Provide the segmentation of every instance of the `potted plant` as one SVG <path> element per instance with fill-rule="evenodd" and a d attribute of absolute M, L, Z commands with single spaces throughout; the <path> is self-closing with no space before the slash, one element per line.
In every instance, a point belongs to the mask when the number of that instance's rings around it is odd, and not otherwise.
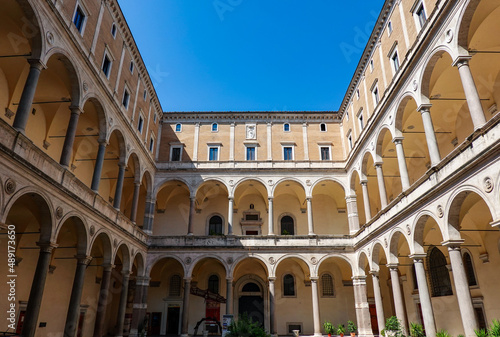
<path fill-rule="evenodd" d="M 487 337 L 488 335 L 487 331 L 484 329 L 476 329 L 474 330 L 477 337 Z"/>
<path fill-rule="evenodd" d="M 329 321 L 325 321 L 324 325 L 323 326 L 326 334 L 327 332 L 328 336 L 329 337 L 336 332 L 336 329 L 334 325 Z"/>
<path fill-rule="evenodd" d="M 339 324 L 337 327 L 337 334 L 341 336 L 342 337 L 343 337 L 345 332 L 345 328 L 343 324 Z"/>
<path fill-rule="evenodd" d="M 491 322 L 493 323 L 489 326 L 488 333 L 490 337 L 500 337 L 500 321 L 495 319 Z"/>
<path fill-rule="evenodd" d="M 385 329 L 385 336 L 388 337 L 394 337 L 398 335 L 399 332 L 400 334 L 401 329 L 401 325 L 399 321 L 396 316 L 391 316 L 386 320 Z"/>
<path fill-rule="evenodd" d="M 351 335 L 351 337 L 354 337 L 356 334 L 357 328 L 353 321 L 349 320 L 347 323 L 347 329 Z"/>
<path fill-rule="evenodd" d="M 451 337 L 449 333 L 445 330 L 443 329 L 441 330 L 436 333 L 436 337 Z"/>
<path fill-rule="evenodd" d="M 411 322 L 410 325 L 410 333 L 411 337 L 425 337 L 424 329 L 422 324 Z"/>

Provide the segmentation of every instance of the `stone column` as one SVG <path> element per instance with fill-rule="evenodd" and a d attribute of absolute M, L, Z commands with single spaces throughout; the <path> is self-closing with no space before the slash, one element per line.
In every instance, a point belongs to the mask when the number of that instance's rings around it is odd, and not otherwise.
<path fill-rule="evenodd" d="M 25 130 L 31 110 L 32 105 L 34 96 L 36 91 L 37 85 L 41 71 L 45 67 L 40 60 L 34 59 L 28 60 L 30 66 L 29 73 L 24 86 L 15 117 L 13 124 L 13 127 L 18 131 L 25 134 Z"/>
<path fill-rule="evenodd" d="M 479 95 L 477 91 L 471 71 L 469 65 L 470 56 L 460 56 L 454 61 L 453 65 L 458 68 L 461 80 L 464 90 L 472 121 L 474 125 L 475 130 L 483 126 L 486 122 L 484 112 L 481 103 Z"/>
<path fill-rule="evenodd" d="M 99 294 L 98 303 L 95 322 L 94 333 L 93 337 L 102 337 L 104 334 L 104 330 L 106 311 L 108 302 L 110 281 L 111 281 L 111 272 L 115 265 L 108 264 L 103 266 L 103 272 L 101 280 L 101 286 Z"/>
<path fill-rule="evenodd" d="M 85 275 L 85 272 L 89 263 L 91 262 L 92 258 L 91 256 L 76 256 L 77 260 L 77 265 L 69 304 L 65 326 L 64 337 L 75 337 L 78 325 L 78 322 L 80 314 L 80 310 L 81 296 L 83 291 Z"/>
<path fill-rule="evenodd" d="M 399 168 L 402 186 L 403 191 L 407 190 L 410 186 L 409 177 L 406 162 L 404 150 L 402 143 L 403 139 L 402 137 L 396 137 L 392 140 L 395 144 L 397 155 L 398 164 Z"/>
<path fill-rule="evenodd" d="M 115 209 L 120 210 L 120 208 L 122 193 L 124 180 L 125 170 L 125 164 L 123 163 L 119 163 L 118 166 L 119 166 L 119 170 L 117 182 L 115 190 L 114 200 L 114 204 L 113 205 Z"/>
<path fill-rule="evenodd" d="M 393 294 L 395 309 L 397 318 L 400 320 L 405 333 L 407 330 L 408 332 L 407 326 L 408 326 L 405 312 L 404 301 L 399 279 L 398 264 L 388 264 L 387 266 L 390 271 L 391 279 Z"/>
<path fill-rule="evenodd" d="M 277 336 L 276 325 L 276 318 L 275 309 L 276 305 L 275 298 L 275 277 L 269 277 L 269 291 L 270 313 L 270 332 L 271 336 Z"/>
<path fill-rule="evenodd" d="M 68 168 L 70 163 L 73 146 L 77 128 L 78 124 L 79 117 L 82 111 L 79 107 L 71 106 L 70 109 L 71 110 L 70 119 L 67 129 L 62 151 L 60 161 L 60 163 L 63 167 Z"/>
<path fill-rule="evenodd" d="M 387 198 L 386 189 L 383 172 L 382 163 L 375 163 L 375 167 L 377 175 L 377 179 L 381 204 L 381 208 L 384 209 L 387 207 Z"/>
<path fill-rule="evenodd" d="M 52 243 L 36 243 L 40 248 L 39 256 L 32 284 L 22 330 L 22 336 L 29 337 L 33 337 L 36 331 L 38 318 L 41 306 L 46 278 L 51 258 L 52 250 L 58 246 Z"/>
<path fill-rule="evenodd" d="M 455 289 L 463 325 L 464 331 L 466 337 L 474 337 L 475 334 L 474 330 L 478 328 L 477 320 L 474 311 L 471 297 L 467 279 L 460 250 L 460 246 L 465 240 L 450 240 L 442 243 L 443 246 L 447 246 L 449 254 L 452 270 L 453 279 L 455 284 Z"/>
<path fill-rule="evenodd" d="M 269 206 L 268 217 L 268 235 L 275 235 L 274 232 L 274 218 L 273 201 L 273 197 L 268 197 Z"/>
<path fill-rule="evenodd" d="M 233 314 L 233 279 L 231 278 L 226 278 L 226 314 Z"/>
<path fill-rule="evenodd" d="M 368 192 L 367 181 L 361 181 L 360 183 L 362 188 L 363 196 L 364 207 L 366 220 L 366 223 L 368 223 L 371 219 L 372 218 L 370 205 L 369 196 Z"/>
<path fill-rule="evenodd" d="M 233 216 L 234 208 L 233 210 L 234 199 L 233 197 L 229 197 L 228 200 L 228 235 L 233 235 Z"/>
<path fill-rule="evenodd" d="M 346 196 L 346 204 L 348 216 L 348 220 L 350 233 L 351 235 L 356 233 L 359 229 L 359 220 L 356 195 L 352 195 L 350 196 Z"/>
<path fill-rule="evenodd" d="M 372 276 L 374 293 L 375 303 L 376 308 L 377 320 L 379 332 L 385 329 L 385 317 L 382 298 L 380 286 L 379 273 L 379 271 L 375 271 L 374 270 L 370 271 L 370 272 Z"/>
<path fill-rule="evenodd" d="M 135 182 L 134 185 L 134 190 L 132 202 L 131 211 L 131 215 L 130 220 L 134 223 L 136 223 L 137 213 L 138 204 L 140 191 L 140 186 L 141 186 L 140 182 Z"/>
<path fill-rule="evenodd" d="M 312 199 L 312 197 L 308 197 L 306 198 L 307 206 L 307 210 L 308 228 L 308 235 L 315 235 L 314 231 L 313 218 Z"/>
<path fill-rule="evenodd" d="M 423 123 L 425 135 L 431 161 L 431 166 L 436 166 L 441 160 L 439 149 L 435 133 L 431 116 L 430 112 L 431 104 L 423 104 L 417 109 L 420 111 Z"/>
<path fill-rule="evenodd" d="M 128 292 L 130 273 L 129 271 L 122 271 L 122 286 L 120 295 L 120 299 L 117 317 L 117 336 L 119 337 L 123 336 L 124 323 L 127 303 Z"/>
<path fill-rule="evenodd" d="M 189 300 L 190 290 L 191 278 L 185 278 L 184 281 L 184 290 L 183 305 L 182 320 L 181 337 L 188 337 L 189 319 Z"/>
<path fill-rule="evenodd" d="M 91 186 L 91 189 L 96 193 L 98 193 L 100 181 L 105 154 L 106 150 L 106 142 L 104 141 L 99 141 L 99 145 L 98 150 L 97 157 L 95 165 L 94 170 Z"/>
<path fill-rule="evenodd" d="M 190 200 L 190 206 L 188 222 L 188 235 L 193 235 L 193 225 L 195 209 L 195 203 L 196 199 L 195 197 L 191 197 Z"/>
<path fill-rule="evenodd" d="M 313 320 L 314 332 L 314 336 L 322 336 L 320 320 L 319 298 L 318 295 L 318 277 L 311 277 L 312 302 L 313 312 Z"/>
<path fill-rule="evenodd" d="M 431 299 L 429 292 L 425 270 L 423 262 L 424 257 L 426 257 L 426 254 L 414 254 L 409 257 L 413 259 L 418 288 L 420 302 L 422 310 L 423 322 L 427 337 L 436 337 L 436 327 L 434 317 L 433 309 Z"/>
<path fill-rule="evenodd" d="M 133 308 L 132 315 L 131 327 L 129 337 L 136 337 L 141 333 L 140 328 L 143 328 L 143 322 L 145 314 L 145 310 L 147 306 L 147 298 L 144 298 L 144 292 L 146 291 L 149 284 L 149 278 L 145 277 L 136 277 L 136 286 L 135 291 Z"/>
<path fill-rule="evenodd" d="M 359 336 L 373 336 L 373 333 L 371 325 L 371 318 L 369 310 L 369 306 L 367 298 L 366 285 L 366 276 L 354 276 L 353 280 L 356 316 L 357 317 L 358 333 Z"/>

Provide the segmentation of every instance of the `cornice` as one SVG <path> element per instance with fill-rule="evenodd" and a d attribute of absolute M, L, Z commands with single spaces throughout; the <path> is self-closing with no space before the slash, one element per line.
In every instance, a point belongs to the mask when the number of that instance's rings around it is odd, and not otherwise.
<path fill-rule="evenodd" d="M 300 123 L 313 121 L 320 122 L 340 123 L 337 112 L 333 111 L 282 111 L 278 112 L 256 111 L 222 112 L 209 111 L 205 112 L 167 112 L 163 114 L 162 122 L 182 121 L 187 122 L 213 121 L 224 122 L 252 122 L 281 122 Z"/>

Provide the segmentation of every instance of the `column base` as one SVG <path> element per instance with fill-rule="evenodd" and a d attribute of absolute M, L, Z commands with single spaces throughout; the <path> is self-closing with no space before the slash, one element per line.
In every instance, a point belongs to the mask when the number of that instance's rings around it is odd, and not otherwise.
<path fill-rule="evenodd" d="M 189 337 L 189 334 L 182 334 L 179 336 L 184 337 Z"/>
<path fill-rule="evenodd" d="M 314 333 L 314 337 L 321 337 L 324 335 L 321 333 Z"/>

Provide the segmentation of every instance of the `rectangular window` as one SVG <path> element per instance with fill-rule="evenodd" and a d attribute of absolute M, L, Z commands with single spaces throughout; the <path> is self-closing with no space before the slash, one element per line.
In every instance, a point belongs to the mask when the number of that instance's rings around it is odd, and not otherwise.
<path fill-rule="evenodd" d="M 147 90 L 145 89 L 143 93 L 143 99 L 146 100 L 147 96 Z"/>
<path fill-rule="evenodd" d="M 129 67 L 131 73 L 133 73 L 134 69 L 134 63 L 135 62 L 131 61 L 130 65 L 130 69 Z"/>
<path fill-rule="evenodd" d="M 175 162 L 181 161 L 182 155 L 182 147 L 180 146 L 173 146 L 171 147 L 170 160 L 173 161 L 177 161 Z"/>
<path fill-rule="evenodd" d="M 182 124 L 178 123 L 175 125 L 175 132 L 181 132 L 182 130 Z"/>
<path fill-rule="evenodd" d="M 256 148 L 254 147 L 246 147 L 246 160 L 249 161 L 255 161 L 256 159 Z"/>
<path fill-rule="evenodd" d="M 388 35 L 390 36 L 393 30 L 392 22 L 390 20 L 388 23 L 387 29 L 388 27 Z"/>
<path fill-rule="evenodd" d="M 362 113 L 361 111 L 358 117 L 358 119 L 360 130 L 363 130 L 364 126 L 364 122 Z"/>
<path fill-rule="evenodd" d="M 110 71 L 112 63 L 106 52 L 104 55 L 102 66 L 102 70 L 106 77 L 109 79 Z"/>
<path fill-rule="evenodd" d="M 112 26 L 111 33 L 113 37 L 113 38 L 117 38 L 116 37 L 117 28 L 115 23 L 113 23 Z"/>
<path fill-rule="evenodd" d="M 219 159 L 219 147 L 209 147 L 209 161 L 218 161 Z"/>
<path fill-rule="evenodd" d="M 397 50 L 395 50 L 391 57 L 391 62 L 394 73 L 395 73 L 399 70 L 400 66 L 398 53 Z"/>
<path fill-rule="evenodd" d="M 293 148 L 289 146 L 285 146 L 284 148 L 283 146 L 283 160 L 288 161 L 294 160 L 293 159 Z"/>
<path fill-rule="evenodd" d="M 144 123 L 144 118 L 141 116 L 139 116 L 138 127 L 138 131 L 142 134 Z"/>
<path fill-rule="evenodd" d="M 373 72 L 374 68 L 374 62 L 372 58 L 370 61 L 370 72 Z"/>
<path fill-rule="evenodd" d="M 86 17 L 83 11 L 80 6 L 77 5 L 76 10 L 74 16 L 73 22 L 75 25 L 75 26 L 80 33 L 83 34 L 83 30 Z"/>
<path fill-rule="evenodd" d="M 330 147 L 327 147 L 324 146 L 320 147 L 321 160 L 330 160 Z"/>
<path fill-rule="evenodd" d="M 125 89 L 124 92 L 122 102 L 123 106 L 127 109 L 128 109 L 128 107 L 130 99 L 130 95 L 127 89 Z"/>
<path fill-rule="evenodd" d="M 378 105 L 380 97 L 379 98 L 379 93 L 378 88 L 379 87 L 375 86 L 372 91 L 373 99 L 375 107 L 377 105 Z"/>
<path fill-rule="evenodd" d="M 349 151 L 350 150 L 352 150 L 353 146 L 352 136 L 350 133 L 347 138 L 348 140 Z"/>
<path fill-rule="evenodd" d="M 359 89 L 356 89 L 356 96 L 359 101 L 360 95 Z"/>
<path fill-rule="evenodd" d="M 156 124 L 157 118 L 156 112 L 153 116 L 153 120 L 154 124 Z"/>
<path fill-rule="evenodd" d="M 154 148 L 154 139 L 152 136 L 150 139 L 149 147 L 149 151 L 152 152 Z"/>
<path fill-rule="evenodd" d="M 422 28 L 425 24 L 427 20 L 427 18 L 424 6 L 422 5 L 424 4 L 420 4 L 420 5 L 415 13 L 416 16 L 420 27 L 418 28 Z"/>
<path fill-rule="evenodd" d="M 283 126 L 283 131 L 285 132 L 289 132 L 290 130 L 290 125 L 289 123 L 285 123 Z"/>

